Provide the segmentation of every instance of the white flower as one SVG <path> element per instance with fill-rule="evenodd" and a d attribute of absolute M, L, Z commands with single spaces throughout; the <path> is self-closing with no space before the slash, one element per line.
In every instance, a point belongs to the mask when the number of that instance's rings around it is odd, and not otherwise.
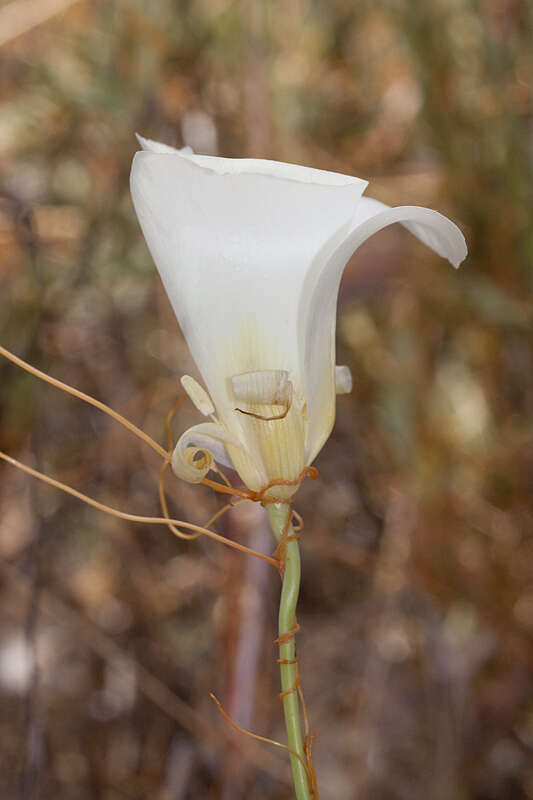
<path fill-rule="evenodd" d="M 212 419 L 187 431 L 178 442 L 173 459 L 174 472 L 190 481 L 200 481 L 215 461 L 235 468 L 247 487 L 257 492 L 272 480 L 295 480 L 314 459 L 331 433 L 335 415 L 335 394 L 352 390 L 348 367 L 335 367 L 335 329 L 337 296 L 342 273 L 350 256 L 366 239 L 390 223 L 399 222 L 457 268 L 467 253 L 464 237 L 456 226 L 438 212 L 415 206 L 391 207 L 362 196 L 367 181 L 345 175 L 266 160 L 218 158 L 193 154 L 140 138 L 143 151 L 135 154 L 131 175 L 131 192 L 141 227 L 207 391 L 191 378 L 184 378 L 184 387 L 200 412 Z M 296 487 L 284 487 L 275 491 L 276 496 L 292 494 Z"/>

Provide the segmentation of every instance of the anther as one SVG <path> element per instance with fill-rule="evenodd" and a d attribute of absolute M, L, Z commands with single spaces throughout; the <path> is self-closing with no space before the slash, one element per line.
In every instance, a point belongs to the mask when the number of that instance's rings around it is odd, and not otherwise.
<path fill-rule="evenodd" d="M 181 385 L 197 409 L 205 416 L 209 416 L 214 413 L 215 409 L 210 397 L 205 390 L 195 379 L 188 375 L 183 375 L 181 379 Z"/>

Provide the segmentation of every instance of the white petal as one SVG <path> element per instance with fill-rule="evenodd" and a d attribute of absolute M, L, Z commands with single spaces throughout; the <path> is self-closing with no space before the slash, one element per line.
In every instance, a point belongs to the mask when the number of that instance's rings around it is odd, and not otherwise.
<path fill-rule="evenodd" d="M 217 158 L 186 153 L 140 139 L 145 151 L 135 155 L 131 178 L 132 195 L 141 226 L 193 356 L 223 424 L 239 441 L 246 441 L 246 454 L 228 442 L 232 460 L 249 488 L 260 488 L 267 480 L 292 478 L 315 457 L 331 430 L 335 411 L 335 315 L 339 281 L 348 258 L 363 241 L 386 225 L 398 221 L 457 267 L 467 252 L 463 236 L 451 222 L 437 212 L 415 207 L 390 208 L 360 195 L 366 183 L 356 178 L 272 161 Z M 250 376 L 285 373 L 292 399 L 283 418 L 273 415 L 268 404 L 260 415 L 236 413 L 235 392 L 251 392 Z M 339 375 L 339 388 L 348 388 L 348 376 Z"/>
<path fill-rule="evenodd" d="M 355 233 L 356 229 L 362 238 L 356 242 L 355 247 L 351 246 L 351 253 L 374 233 L 391 224 L 398 222 L 424 243 L 457 268 L 467 256 L 467 248 L 465 239 L 458 227 L 445 216 L 436 211 L 417 206 L 401 206 L 392 208 L 372 198 L 362 197 L 357 207 L 352 228 Z"/>
<path fill-rule="evenodd" d="M 131 178 L 132 195 L 141 226 L 189 346 L 221 421 L 240 439 L 253 447 L 243 435 L 250 427 L 242 414 L 236 414 L 230 376 L 266 370 L 286 370 L 295 389 L 303 396 L 303 360 L 297 333 L 299 300 L 310 265 L 324 264 L 349 232 L 356 207 L 366 183 L 359 179 L 302 167 L 255 160 L 236 160 L 172 153 L 140 152 L 135 155 Z M 259 458 L 259 443 L 251 459 Z"/>
<path fill-rule="evenodd" d="M 243 445 L 231 434 L 220 425 L 213 423 L 201 423 L 184 432 L 177 443 L 172 456 L 172 468 L 177 477 L 192 483 L 199 483 L 213 467 L 213 461 L 227 467 L 234 468 L 225 446 L 225 443 L 244 451 Z M 203 455 L 199 460 L 194 459 L 198 454 Z"/>
<path fill-rule="evenodd" d="M 353 176 L 292 164 L 263 159 L 228 158 L 195 154 L 190 145 L 179 149 L 148 139 L 136 134 L 137 139 L 143 150 L 157 154 L 178 154 L 193 163 L 210 170 L 220 175 L 234 175 L 243 174 L 266 175 L 288 180 L 326 186 L 342 186 L 353 185 L 359 187 L 361 193 L 368 184 L 363 180 Z"/>
<path fill-rule="evenodd" d="M 311 463 L 330 434 L 335 414 L 335 373 L 334 369 L 336 308 L 339 285 L 345 265 L 355 250 L 372 235 L 388 225 L 399 222 L 426 244 L 457 267 L 466 256 L 467 250 L 464 236 L 455 224 L 436 211 L 416 206 L 389 207 L 372 199 L 362 198 L 356 212 L 353 227 L 325 265 L 319 263 L 308 274 L 299 312 L 299 335 L 305 349 L 305 360 L 306 394 L 308 398 L 309 430 L 307 449 L 307 463 Z"/>

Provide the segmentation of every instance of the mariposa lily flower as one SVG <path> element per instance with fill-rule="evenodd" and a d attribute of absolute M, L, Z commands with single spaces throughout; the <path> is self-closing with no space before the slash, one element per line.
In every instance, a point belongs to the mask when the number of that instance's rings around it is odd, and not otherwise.
<path fill-rule="evenodd" d="M 268 160 L 217 158 L 180 150 L 138 137 L 143 150 L 135 154 L 131 174 L 131 192 L 141 227 L 205 387 L 187 375 L 181 382 L 198 410 L 209 419 L 182 434 L 171 460 L 177 476 L 198 483 L 216 463 L 235 468 L 246 486 L 257 492 L 273 481 L 297 481 L 305 467 L 310 466 L 329 436 L 335 419 L 336 394 L 350 392 L 352 382 L 349 368 L 335 365 L 336 300 L 344 267 L 355 250 L 374 233 L 397 221 L 456 268 L 467 254 L 465 239 L 455 224 L 436 211 L 416 206 L 390 207 L 362 195 L 368 183 L 356 177 Z M 275 496 L 288 498 L 297 486 L 276 487 Z"/>

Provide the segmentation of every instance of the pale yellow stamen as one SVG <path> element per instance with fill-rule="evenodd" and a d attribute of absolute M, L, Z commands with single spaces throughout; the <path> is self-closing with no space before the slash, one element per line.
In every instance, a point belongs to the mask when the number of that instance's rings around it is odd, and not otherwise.
<path fill-rule="evenodd" d="M 232 385 L 236 399 L 241 405 L 234 410 L 262 421 L 273 421 L 285 419 L 291 407 L 293 391 L 292 383 L 288 379 L 288 372 L 283 370 L 265 370 L 254 372 L 245 373 L 232 377 Z M 264 413 L 263 406 L 275 407 L 275 413 Z"/>
<path fill-rule="evenodd" d="M 290 407 L 292 399 L 292 384 L 288 377 L 288 372 L 284 370 L 261 370 L 263 371 L 249 372 L 231 377 L 232 386 L 236 400 L 250 405 L 279 405 Z"/>
<path fill-rule="evenodd" d="M 214 414 L 215 408 L 208 394 L 205 390 L 195 379 L 188 375 L 184 375 L 181 379 L 181 385 L 197 409 L 205 416 L 209 416 Z"/>

